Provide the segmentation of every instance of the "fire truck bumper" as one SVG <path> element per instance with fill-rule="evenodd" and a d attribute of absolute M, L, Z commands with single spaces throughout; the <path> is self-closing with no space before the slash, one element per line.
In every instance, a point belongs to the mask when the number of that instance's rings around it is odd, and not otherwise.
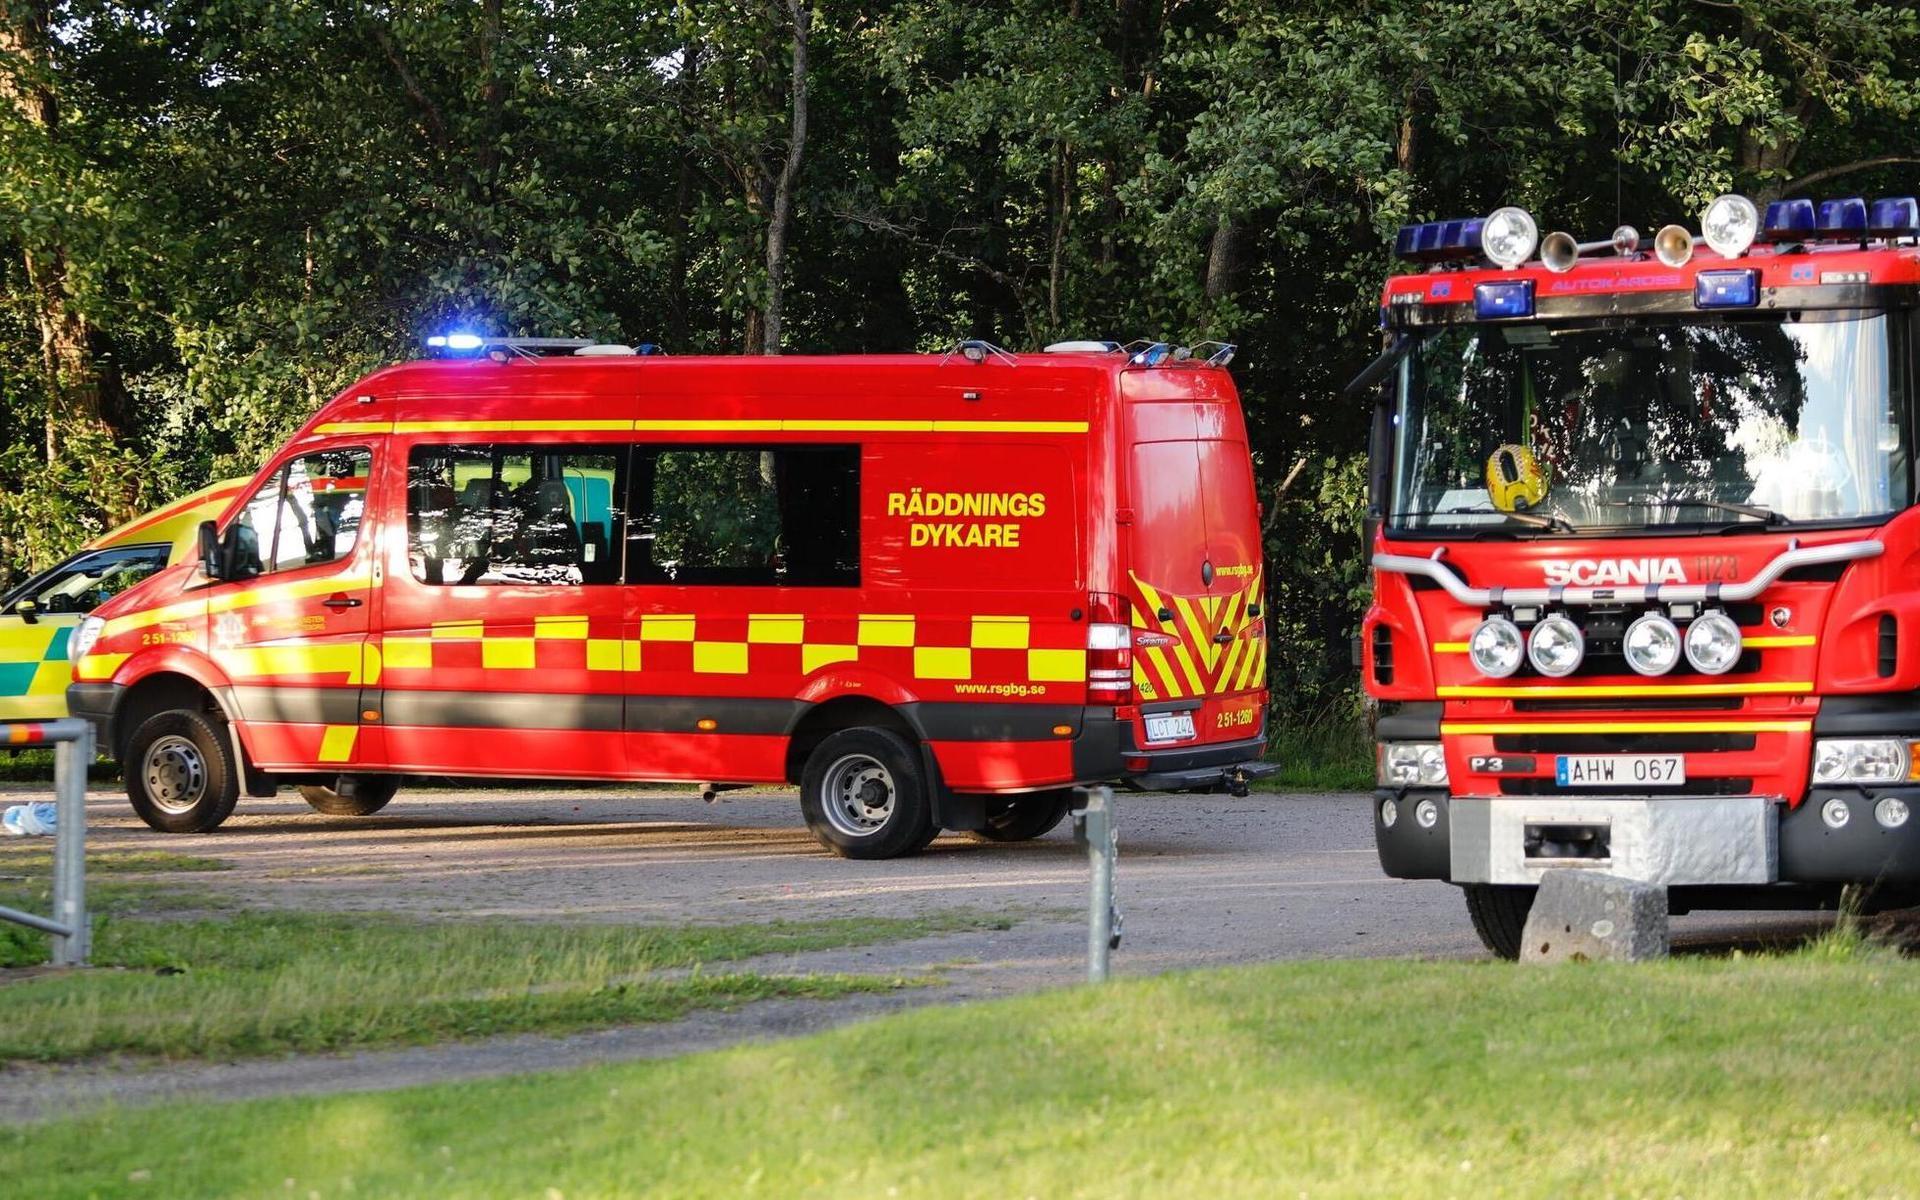
<path fill-rule="evenodd" d="M 1377 790 L 1372 803 L 1376 844 L 1385 873 L 1397 878 L 1440 879 L 1455 883 L 1534 884 L 1547 868 L 1587 868 L 1675 887 L 1871 883 L 1920 886 L 1920 787 L 1893 789 L 1818 789 L 1792 811 L 1766 797 L 1560 798 L 1451 797 L 1436 790 Z M 1890 826 L 1884 818 L 1898 815 L 1903 805 L 1908 819 Z M 1841 819 L 1831 805 L 1845 807 L 1848 815 Z"/>

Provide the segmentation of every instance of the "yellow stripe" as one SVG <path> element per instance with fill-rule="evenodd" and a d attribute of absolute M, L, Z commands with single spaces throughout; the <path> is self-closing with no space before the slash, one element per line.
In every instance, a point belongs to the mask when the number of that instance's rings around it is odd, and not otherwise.
<path fill-rule="evenodd" d="M 517 432 L 824 432 L 995 434 L 1085 434 L 1090 427 L 1086 421 L 919 420 L 889 420 L 759 418 L 751 419 L 525 420 L 411 421 L 356 421 L 328 422 L 315 427 L 315 434 L 383 434 Z"/>
<path fill-rule="evenodd" d="M 74 675 L 76 679 L 84 681 L 109 680 L 129 658 L 129 654 L 90 653 L 79 660 L 74 666 Z"/>
<path fill-rule="evenodd" d="M 1467 653 L 1470 648 L 1469 642 L 1435 642 L 1432 649 L 1438 653 Z"/>
<path fill-rule="evenodd" d="M 1813 692 L 1814 683 L 1797 681 L 1769 682 L 1754 681 L 1741 683 L 1644 685 L 1443 686 L 1436 689 L 1439 696 L 1445 698 L 1607 697 L 1713 696 L 1726 695 L 1805 694 Z"/>
<path fill-rule="evenodd" d="M 1790 733 L 1811 731 L 1812 721 L 1727 721 L 1676 723 L 1643 722 L 1507 723 L 1442 723 L 1442 734 L 1463 735 L 1591 733 L 1709 733 L 1771 732 Z"/>
<path fill-rule="evenodd" d="M 1172 668 L 1163 647 L 1146 647 L 1145 656 L 1160 676 L 1161 689 L 1168 698 L 1183 698 L 1177 674 Z"/>
<path fill-rule="evenodd" d="M 1183 672 L 1191 694 L 1197 696 L 1205 694 L 1206 688 L 1186 645 L 1177 643 L 1172 648 L 1175 658 Z"/>
<path fill-rule="evenodd" d="M 335 434 L 388 433 L 392 432 L 394 422 L 386 421 L 343 421 L 323 423 L 315 427 L 313 433 L 325 435 Z"/>
<path fill-rule="evenodd" d="M 1216 676 L 1213 691 L 1217 693 L 1223 693 L 1229 690 L 1244 645 L 1242 639 L 1236 638 L 1226 648 L 1225 657 Z"/>
<path fill-rule="evenodd" d="M 1814 646 L 1818 639 L 1812 635 L 1768 635 L 1743 639 L 1743 645 L 1752 648 L 1785 648 Z"/>
<path fill-rule="evenodd" d="M 326 727 L 319 750 L 318 760 L 322 762 L 344 762 L 349 759 L 357 736 L 358 728 L 354 726 L 331 725 Z"/>
<path fill-rule="evenodd" d="M 190 619 L 264 604 L 338 592 L 350 594 L 380 586 L 379 581 L 363 576 L 342 577 L 335 576 L 265 585 L 204 598 L 195 598 L 115 618 L 107 623 L 103 636 L 107 637 L 171 620 Z"/>

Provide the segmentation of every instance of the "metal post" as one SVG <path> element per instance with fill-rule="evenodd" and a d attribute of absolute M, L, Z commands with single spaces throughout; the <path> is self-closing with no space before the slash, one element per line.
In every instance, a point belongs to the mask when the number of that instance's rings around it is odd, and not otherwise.
<path fill-rule="evenodd" d="M 1113 791 L 1109 786 L 1101 785 L 1083 790 L 1085 806 L 1072 811 L 1076 841 L 1088 850 L 1090 873 L 1088 961 L 1088 979 L 1094 983 L 1105 982 L 1109 973 L 1110 952 L 1120 944 L 1122 921 L 1114 900 L 1113 876 L 1118 850 L 1117 828 L 1114 819 Z"/>
<path fill-rule="evenodd" d="M 90 724 L 82 720 L 70 719 L 42 723 L 0 724 L 0 744 L 55 744 L 56 829 L 53 862 L 54 917 L 50 919 L 0 906 L 0 918 L 52 934 L 51 963 L 57 966 L 84 966 L 90 953 L 90 923 L 85 904 L 84 862 L 86 771 L 94 756 L 94 735 Z"/>

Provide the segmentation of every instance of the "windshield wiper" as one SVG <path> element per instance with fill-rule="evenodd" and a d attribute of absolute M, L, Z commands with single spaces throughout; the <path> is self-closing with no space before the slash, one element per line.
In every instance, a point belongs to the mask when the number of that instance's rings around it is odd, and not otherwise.
<path fill-rule="evenodd" d="M 1396 513 L 1389 515 L 1389 520 L 1452 515 L 1476 515 L 1497 516 L 1520 522 L 1529 526 L 1570 534 L 1578 534 L 1580 530 L 1562 516 L 1513 511 L 1499 511 L 1489 507 L 1463 506 L 1426 512 Z"/>
<path fill-rule="evenodd" d="M 1769 526 L 1784 526 L 1793 524 L 1792 519 L 1764 506 L 1699 497 L 1671 497 L 1645 501 L 1612 500 L 1604 502 L 1613 507 L 1643 507 L 1680 506 L 1707 507 L 1757 519 Z"/>

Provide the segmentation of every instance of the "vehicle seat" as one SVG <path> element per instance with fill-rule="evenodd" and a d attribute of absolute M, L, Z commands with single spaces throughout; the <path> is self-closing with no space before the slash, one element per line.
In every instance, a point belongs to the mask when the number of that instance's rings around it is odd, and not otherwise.
<path fill-rule="evenodd" d="M 581 564 L 582 539 L 572 519 L 570 495 L 563 480 L 544 480 L 537 485 L 530 498 L 530 510 L 519 541 L 521 549 L 519 564 L 544 573 L 557 571 L 576 572 Z"/>

